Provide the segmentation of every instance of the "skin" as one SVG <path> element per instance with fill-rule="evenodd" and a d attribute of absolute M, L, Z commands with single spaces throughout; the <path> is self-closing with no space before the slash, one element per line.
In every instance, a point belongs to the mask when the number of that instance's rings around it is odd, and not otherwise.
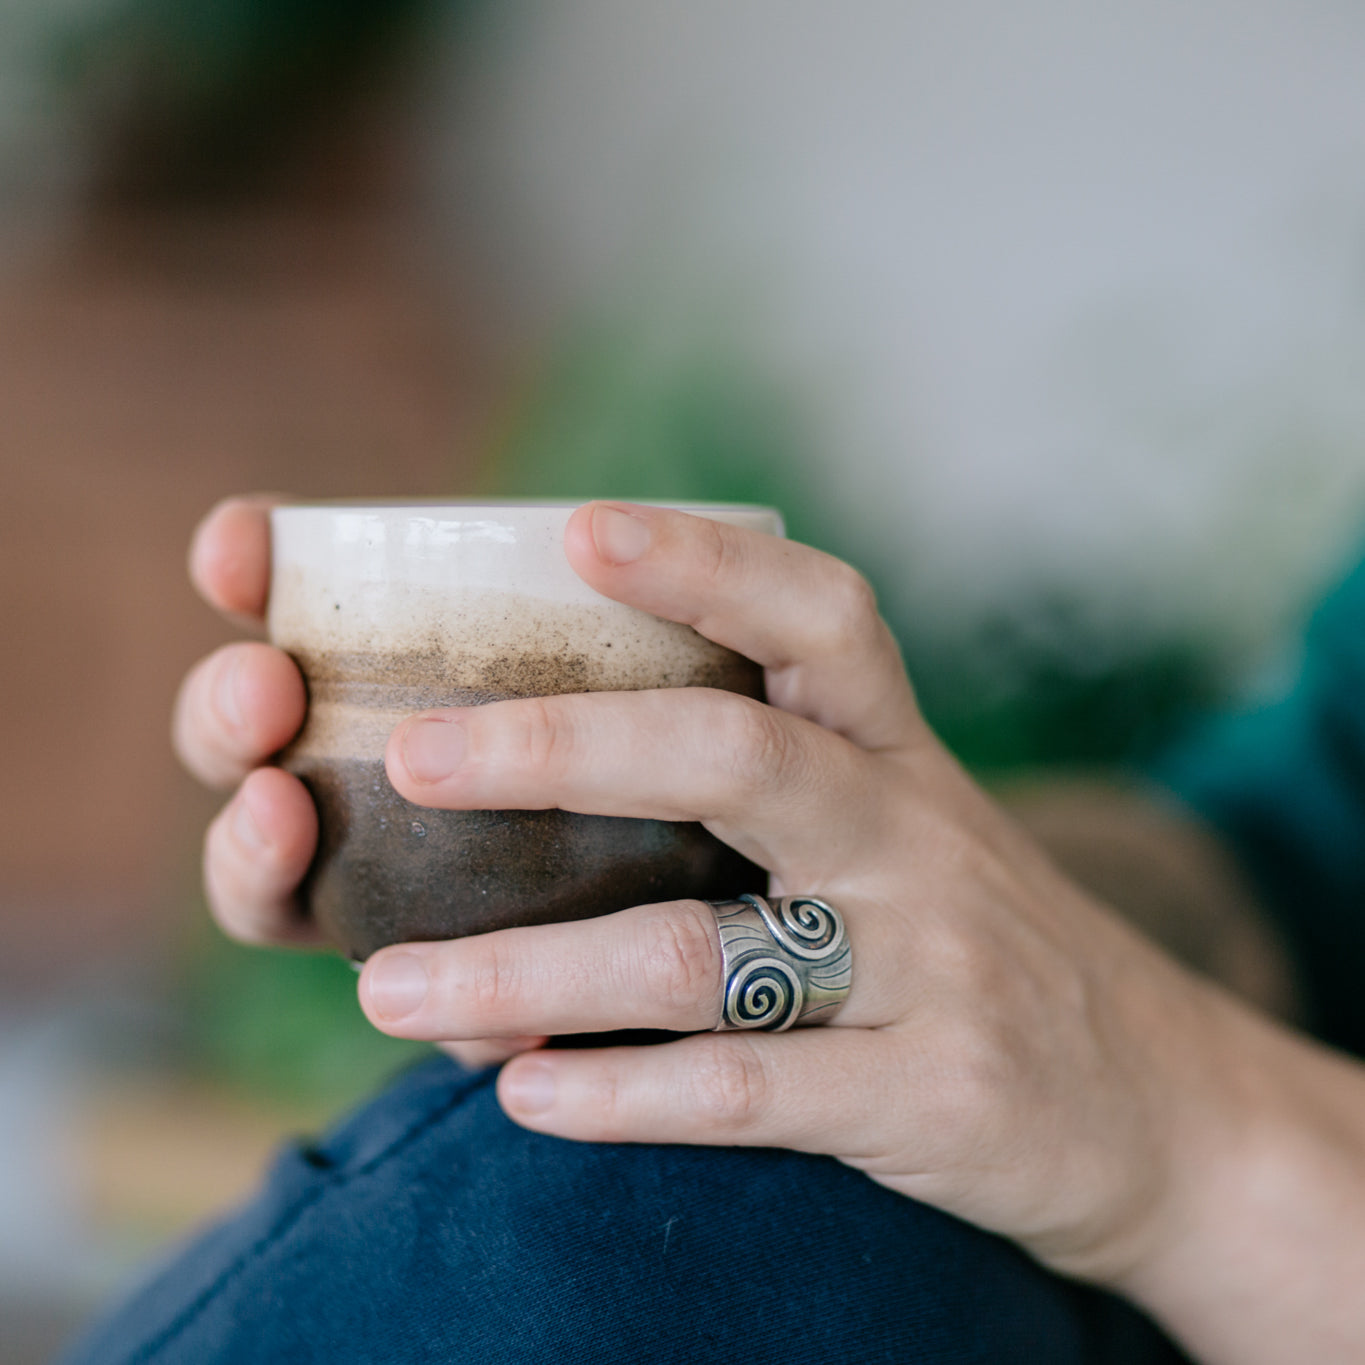
<path fill-rule="evenodd" d="M 505 1059 L 498 1096 L 514 1121 L 571 1139 L 775 1145 L 832 1155 L 891 1188 L 1012 1238 L 1051 1269 L 1111 1287 L 1151 1311 L 1196 1358 L 1210 1362 L 1365 1359 L 1365 1073 L 1182 967 L 1056 866 L 1019 824 L 973 783 L 927 728 L 868 587 L 849 567 L 811 549 L 660 509 L 589 503 L 570 520 L 565 549 L 573 568 L 599 592 L 693 627 L 765 666 L 769 705 L 706 690 L 567 696 L 416 715 L 396 727 L 387 751 L 388 778 L 409 801 L 436 808 L 563 808 L 590 813 L 698 820 L 770 871 L 773 891 L 822 894 L 844 910 L 855 952 L 854 990 L 831 1026 L 783 1034 L 712 1034 L 722 988 L 719 947 L 710 910 L 695 901 L 640 907 L 597 920 L 384 949 L 360 975 L 360 1002 L 376 1026 L 393 1035 L 439 1041 L 473 1062 Z M 239 788 L 206 837 L 205 876 L 213 912 L 231 935 L 252 942 L 307 942 L 315 935 L 293 901 L 317 834 L 311 803 L 293 777 L 262 764 L 302 723 L 303 685 L 286 656 L 255 642 L 222 648 L 190 672 L 176 706 L 175 735 L 184 762 L 205 781 Z M 201 525 L 191 555 L 191 575 L 210 603 L 239 618 L 260 621 L 269 574 L 264 499 L 223 503 Z M 698 1033 L 664 1047 L 542 1051 L 546 1035 L 643 1026 Z"/>

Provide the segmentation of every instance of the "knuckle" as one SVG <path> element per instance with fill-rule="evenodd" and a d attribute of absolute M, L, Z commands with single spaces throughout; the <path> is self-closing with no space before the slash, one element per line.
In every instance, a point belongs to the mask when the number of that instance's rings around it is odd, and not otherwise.
<path fill-rule="evenodd" d="M 1011 988 L 1011 966 L 1001 955 L 997 944 L 990 938 L 979 937 L 969 926 L 947 923 L 925 933 L 923 941 L 923 960 L 928 971 L 959 1000 L 996 1001 Z"/>
<path fill-rule="evenodd" d="M 765 1109 L 769 1090 L 769 1081 L 765 1067 L 749 1040 L 731 1035 L 710 1040 L 699 1051 L 692 1082 L 694 1104 L 697 1110 L 715 1129 L 741 1131 L 751 1126 Z"/>
<path fill-rule="evenodd" d="M 501 951 L 495 936 L 476 937 L 465 940 L 463 946 L 467 951 L 467 959 L 461 962 L 458 976 L 461 1012 L 468 1010 L 472 1020 L 482 1023 L 493 1023 L 508 1011 L 517 992 L 517 974 L 506 954 Z"/>
<path fill-rule="evenodd" d="M 530 698 L 520 702 L 517 715 L 519 747 L 516 754 L 517 763 L 525 771 L 539 775 L 553 777 L 570 770 L 574 762 L 577 738 L 567 709 L 558 698 Z"/>
<path fill-rule="evenodd" d="M 743 791 L 764 790 L 780 784 L 786 776 L 793 762 L 792 748 L 793 736 L 786 718 L 771 707 L 745 699 L 727 697 L 718 717 L 716 730 L 717 742 L 727 759 L 731 776 Z"/>
<path fill-rule="evenodd" d="M 932 1096 L 934 1125 L 945 1134 L 952 1135 L 954 1141 L 970 1142 L 988 1130 L 1016 1083 L 1010 1052 L 993 1026 L 978 1019 L 960 1017 L 939 1022 L 933 1041 L 937 1082 Z"/>
<path fill-rule="evenodd" d="M 926 865 L 946 885 L 969 884 L 979 852 L 974 835 L 952 811 L 945 809 L 935 792 L 926 790 L 922 784 L 912 779 L 909 785 L 908 825 L 912 831 L 915 845 Z"/>
<path fill-rule="evenodd" d="M 958 937 L 945 975 L 965 998 L 994 999 L 1007 984 L 1005 967 L 991 946 L 972 939 Z"/>
<path fill-rule="evenodd" d="M 713 1002 L 720 987 L 721 965 L 714 915 L 699 903 L 658 908 L 653 911 L 644 936 L 644 958 L 642 974 L 648 994 L 671 1011 L 695 1014 L 699 1004 Z"/>
<path fill-rule="evenodd" d="M 713 587 L 722 586 L 732 578 L 737 568 L 738 551 L 736 538 L 720 523 L 707 519 L 698 518 L 697 535 L 697 553 L 702 574 L 706 583 Z"/>
<path fill-rule="evenodd" d="M 857 570 L 843 561 L 833 560 L 828 589 L 831 631 L 836 641 L 861 641 L 880 628 L 881 620 L 874 589 L 868 580 Z"/>
<path fill-rule="evenodd" d="M 609 1142 L 625 1141 L 630 1139 L 632 1128 L 632 1108 L 627 1102 L 625 1090 L 620 1083 L 620 1078 L 614 1068 L 606 1067 L 592 1080 L 590 1103 L 587 1107 L 591 1126 L 588 1136 L 593 1140 Z"/>

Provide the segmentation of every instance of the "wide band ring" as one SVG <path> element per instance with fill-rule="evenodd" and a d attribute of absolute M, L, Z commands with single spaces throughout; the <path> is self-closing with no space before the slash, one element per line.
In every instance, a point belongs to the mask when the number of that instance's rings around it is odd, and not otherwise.
<path fill-rule="evenodd" d="M 784 896 L 771 903 L 763 897 L 747 893 L 734 901 L 708 902 L 717 920 L 721 943 L 724 983 L 721 1017 L 714 1031 L 758 1029 L 770 1031 L 827 1023 L 843 1005 L 851 986 L 852 954 L 843 917 L 831 904 L 811 896 Z"/>

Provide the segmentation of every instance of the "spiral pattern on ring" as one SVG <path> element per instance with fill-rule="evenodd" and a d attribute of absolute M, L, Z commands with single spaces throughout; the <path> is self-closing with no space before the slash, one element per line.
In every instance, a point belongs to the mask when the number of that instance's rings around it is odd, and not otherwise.
<path fill-rule="evenodd" d="M 734 1027 L 778 1030 L 785 1027 L 799 1015 L 804 996 L 801 980 L 789 965 L 774 958 L 760 957 L 745 961 L 732 976 L 727 984 L 726 1001 L 726 1015 Z"/>
<path fill-rule="evenodd" d="M 791 935 L 813 951 L 833 943 L 840 930 L 839 922 L 830 908 L 815 898 L 791 896 L 783 898 L 778 906 L 783 926 Z"/>
<path fill-rule="evenodd" d="M 782 897 L 774 907 L 758 896 L 748 895 L 741 898 L 760 914 L 769 931 L 780 946 L 800 959 L 816 963 L 841 951 L 846 940 L 843 922 L 833 908 L 817 898 L 804 896 Z"/>

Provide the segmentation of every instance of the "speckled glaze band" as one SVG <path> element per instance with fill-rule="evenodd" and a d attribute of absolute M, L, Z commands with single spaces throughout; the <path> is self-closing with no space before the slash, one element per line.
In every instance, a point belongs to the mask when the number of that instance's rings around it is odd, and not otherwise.
<path fill-rule="evenodd" d="M 714 1031 L 759 1029 L 769 1031 L 828 1023 L 843 1005 L 851 988 L 852 952 L 842 914 L 827 902 L 810 896 L 785 896 L 771 902 L 755 894 L 746 894 L 735 900 L 709 903 L 717 919 L 722 951 L 724 987 L 721 1017 Z"/>

